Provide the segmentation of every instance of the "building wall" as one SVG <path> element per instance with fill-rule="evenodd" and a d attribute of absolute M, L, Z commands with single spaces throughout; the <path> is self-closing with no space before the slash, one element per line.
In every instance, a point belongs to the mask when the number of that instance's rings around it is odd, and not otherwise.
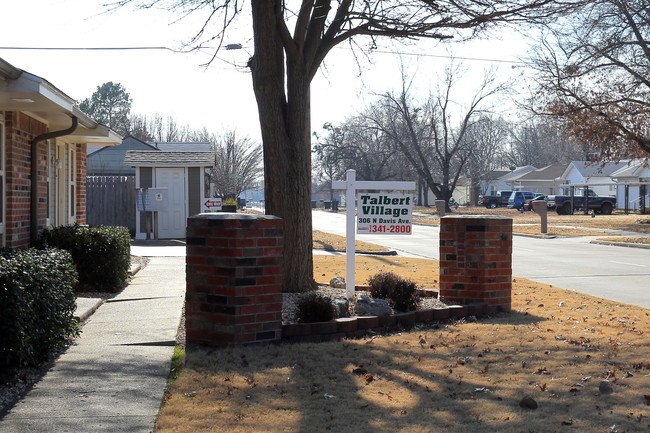
<path fill-rule="evenodd" d="M 7 112 L 5 116 L 6 140 L 6 208 L 6 246 L 13 248 L 27 248 L 30 244 L 31 218 L 31 149 L 30 140 L 38 135 L 48 132 L 46 125 L 20 112 Z M 38 227 L 41 231 L 46 225 L 47 199 L 47 150 L 45 141 L 38 144 L 39 155 L 38 164 L 39 195 L 44 200 L 39 200 L 38 209 Z"/>
<path fill-rule="evenodd" d="M 6 213 L 6 246 L 17 249 L 28 248 L 30 244 L 31 222 L 31 140 L 37 136 L 48 132 L 47 125 L 21 112 L 5 112 L 5 119 L 6 150 L 5 159 Z M 50 195 L 48 188 L 48 141 L 40 141 L 38 145 L 38 213 L 37 227 L 39 232 L 47 226 Z M 74 168 L 76 177 L 75 192 L 75 221 L 83 225 L 86 220 L 85 189 L 86 161 L 86 145 L 68 144 L 74 151 L 76 163 Z M 59 206 L 67 206 L 66 202 L 62 197 L 59 202 Z M 69 196 L 69 188 L 66 184 L 66 196 Z M 70 209 L 65 210 L 69 213 Z"/>

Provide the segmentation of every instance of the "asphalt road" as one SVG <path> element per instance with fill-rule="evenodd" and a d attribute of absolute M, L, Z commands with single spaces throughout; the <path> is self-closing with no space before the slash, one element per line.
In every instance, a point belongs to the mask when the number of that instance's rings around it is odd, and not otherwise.
<path fill-rule="evenodd" d="M 513 237 L 513 277 L 521 277 L 563 288 L 623 303 L 632 304 L 650 309 L 650 249 L 643 249 L 593 244 L 589 243 L 596 237 L 579 237 L 546 239 L 518 236 Z M 435 226 L 414 225 L 412 235 L 358 235 L 356 239 L 381 245 L 395 250 L 400 254 L 418 257 L 435 259 L 439 259 L 439 228 Z M 345 236 L 345 216 L 343 212 L 337 214 L 323 211 L 313 211 L 313 229 Z"/>

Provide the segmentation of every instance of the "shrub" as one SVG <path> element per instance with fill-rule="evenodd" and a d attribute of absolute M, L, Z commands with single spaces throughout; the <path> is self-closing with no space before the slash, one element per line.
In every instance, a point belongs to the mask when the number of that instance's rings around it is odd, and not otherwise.
<path fill-rule="evenodd" d="M 330 299 L 323 297 L 313 291 L 302 296 L 301 297 L 297 304 L 297 310 L 296 317 L 297 321 L 303 323 L 320 322 L 332 320 L 336 315 L 336 310 Z"/>
<path fill-rule="evenodd" d="M 73 287 L 76 282 L 77 274 L 69 252 L 53 249 L 40 251 L 32 249 L 25 251 L 13 252 L 3 251 L 0 255 L 0 339 L 0 376 L 7 377 L 14 368 L 25 366 L 35 366 L 46 359 L 55 350 L 63 346 L 70 337 L 78 335 L 78 325 L 73 316 L 76 307 Z"/>
<path fill-rule="evenodd" d="M 234 205 L 236 206 L 238 204 L 236 199 L 231 197 L 223 200 L 222 205 Z"/>
<path fill-rule="evenodd" d="M 370 288 L 370 293 L 372 297 L 377 298 L 386 299 L 395 310 L 402 311 L 410 311 L 416 309 L 419 301 L 416 284 L 410 280 L 398 276 L 391 272 L 381 272 L 370 277 L 368 281 Z"/>
<path fill-rule="evenodd" d="M 63 226 L 43 231 L 37 240 L 37 247 L 41 249 L 54 247 L 69 251 L 79 274 L 78 291 L 89 290 L 99 290 L 118 291 L 127 278 L 130 261 L 130 236 L 127 228 L 123 227 L 101 226 L 82 226 L 76 225 Z"/>

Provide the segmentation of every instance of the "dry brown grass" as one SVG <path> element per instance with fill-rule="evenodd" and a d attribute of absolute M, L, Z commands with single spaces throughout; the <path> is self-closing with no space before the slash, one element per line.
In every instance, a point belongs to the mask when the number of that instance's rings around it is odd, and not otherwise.
<path fill-rule="evenodd" d="M 408 279 L 415 281 L 423 288 L 438 288 L 439 270 L 437 261 L 416 258 L 373 256 L 356 256 L 355 261 L 355 285 L 362 285 L 367 284 L 368 277 L 372 276 L 380 272 L 391 272 Z M 345 276 L 346 262 L 346 256 L 314 255 L 314 276 L 317 282 L 327 283 L 335 276 Z"/>
<path fill-rule="evenodd" d="M 612 238 L 599 238 L 598 240 L 602 241 L 617 242 L 628 243 L 632 243 L 645 244 L 650 245 L 650 237 L 616 237 Z"/>
<path fill-rule="evenodd" d="M 186 367 L 166 397 L 166 405 L 156 427 L 157 432 L 469 432 L 638 432 L 650 429 L 650 407 L 645 395 L 650 394 L 650 313 L 645 309 L 620 304 L 520 279 L 513 280 L 513 312 L 475 321 L 437 325 L 388 336 L 319 344 L 276 345 L 188 351 Z M 358 256 L 356 260 L 358 284 L 380 269 L 399 272 L 425 286 L 435 285 L 438 274 L 437 262 L 415 259 Z M 341 256 L 315 256 L 315 279 L 327 281 L 345 268 Z M 540 405 L 536 410 L 519 408 L 520 400 L 528 394 Z M 601 395 L 598 384 L 608 377 L 615 392 Z"/>
<path fill-rule="evenodd" d="M 591 215 L 577 214 L 571 215 L 559 215 L 554 211 L 548 211 L 548 222 L 549 226 L 577 226 L 591 228 L 601 228 L 621 230 L 645 233 L 650 233 L 650 223 L 638 224 L 639 221 L 650 222 L 650 216 L 633 214 L 626 215 L 621 211 L 616 211 L 611 215 L 597 215 L 592 218 Z M 453 211 L 450 215 L 497 215 L 513 218 L 513 224 L 539 224 L 540 218 L 538 215 L 530 211 L 522 213 L 516 210 L 507 208 L 487 209 L 483 207 L 461 207 Z M 423 218 L 413 218 L 417 222 L 432 224 L 439 224 L 439 218 L 433 209 L 427 208 L 416 208 L 416 212 L 428 214 L 430 216 Z"/>
<path fill-rule="evenodd" d="M 346 251 L 346 238 L 341 236 L 331 234 L 315 230 L 313 234 L 312 244 L 314 249 L 322 249 L 330 251 Z M 355 240 L 355 250 L 358 252 L 381 252 L 388 251 L 388 249 L 378 245 L 357 240 Z"/>

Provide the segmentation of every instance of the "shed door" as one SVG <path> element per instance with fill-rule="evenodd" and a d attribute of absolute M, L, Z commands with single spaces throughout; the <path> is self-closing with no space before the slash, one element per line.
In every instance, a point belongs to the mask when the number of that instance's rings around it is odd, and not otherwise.
<path fill-rule="evenodd" d="M 168 188 L 168 211 L 158 213 L 158 234 L 159 238 L 185 238 L 186 227 L 185 168 L 156 168 L 155 186 L 161 188 Z"/>

